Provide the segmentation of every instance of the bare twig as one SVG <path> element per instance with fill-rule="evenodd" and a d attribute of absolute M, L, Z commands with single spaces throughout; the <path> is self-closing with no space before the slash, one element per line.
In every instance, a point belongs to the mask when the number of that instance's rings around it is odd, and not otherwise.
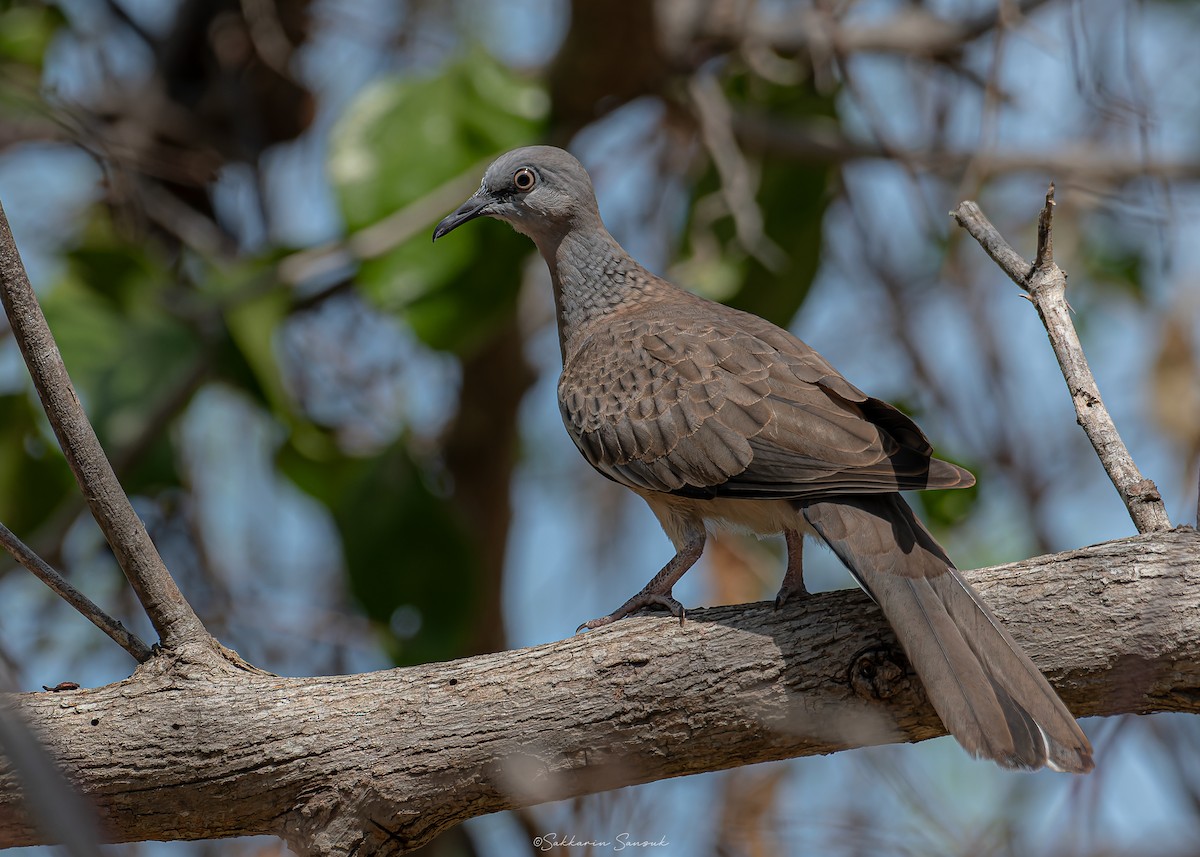
<path fill-rule="evenodd" d="M 1200 178 L 1200 159 L 1131 160 L 1126 153 L 1097 144 L 1086 144 L 1051 152 L 1033 151 L 982 152 L 940 147 L 907 148 L 894 146 L 888 147 L 846 133 L 835 121 L 822 118 L 789 121 L 744 109 L 732 116 L 732 127 L 740 145 L 749 153 L 770 153 L 815 164 L 837 164 L 866 159 L 894 159 L 937 175 L 957 175 L 969 168 L 976 182 L 992 176 L 1019 173 L 1060 176 L 1062 186 L 1081 185 L 1092 191 L 1150 178 L 1166 181 L 1195 181 Z"/>
<path fill-rule="evenodd" d="M 1034 270 L 1042 270 L 1054 264 L 1053 253 L 1053 238 L 1052 223 L 1055 189 L 1055 185 L 1051 181 L 1045 199 L 1045 204 L 1038 218 L 1037 247 L 1034 266 Z"/>
<path fill-rule="evenodd" d="M 1133 461 L 1102 401 L 1071 319 L 1066 297 L 1066 275 L 1053 261 L 1052 217 L 1054 188 L 1051 184 L 1040 216 L 1037 261 L 1033 266 L 1010 246 L 973 201 L 963 201 L 951 214 L 976 240 L 1009 277 L 1028 294 L 1042 319 L 1074 404 L 1079 424 L 1083 427 L 1101 462 L 1126 506 L 1137 529 L 1144 533 L 1169 529 L 1171 525 L 1158 489 L 1152 481 L 1143 477 Z"/>
<path fill-rule="evenodd" d="M 205 258 L 219 259 L 234 256 L 237 244 L 232 237 L 224 233 L 213 220 L 169 191 L 160 182 L 148 181 L 135 175 L 124 177 L 130 186 L 129 196 L 135 198 L 141 205 L 146 217 L 169 234 L 174 235 L 184 245 L 199 252 Z"/>
<path fill-rule="evenodd" d="M 0 209 L 0 298 L 52 428 L 93 515 L 165 646 L 210 638 L 206 630 L 174 582 L 117 479 L 79 401 L 57 347 L 30 284 L 1 204 Z"/>
<path fill-rule="evenodd" d="M 51 589 L 123 648 L 140 663 L 147 661 L 153 654 L 151 649 L 139 638 L 125 628 L 121 622 L 111 617 L 101 608 L 76 589 L 4 525 L 0 523 L 0 545 L 12 555 L 18 562 L 46 584 Z"/>

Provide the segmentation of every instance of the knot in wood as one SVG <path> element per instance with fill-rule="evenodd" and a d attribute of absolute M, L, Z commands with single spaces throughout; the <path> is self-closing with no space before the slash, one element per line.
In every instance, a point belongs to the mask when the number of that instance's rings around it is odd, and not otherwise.
<path fill-rule="evenodd" d="M 1137 502 L 1161 502 L 1161 497 L 1155 483 L 1150 479 L 1145 478 L 1130 485 L 1127 492 L 1130 499 Z"/>
<path fill-rule="evenodd" d="M 887 699 L 901 692 L 908 685 L 907 670 L 903 657 L 896 649 L 886 646 L 875 646 L 861 651 L 856 655 L 849 668 L 848 673 L 849 682 L 854 691 L 863 698 L 874 700 L 882 700 Z"/>

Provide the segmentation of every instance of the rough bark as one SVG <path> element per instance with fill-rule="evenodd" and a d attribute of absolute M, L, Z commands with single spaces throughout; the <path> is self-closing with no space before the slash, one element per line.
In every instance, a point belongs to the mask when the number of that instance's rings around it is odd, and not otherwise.
<path fill-rule="evenodd" d="M 456 822 L 485 813 L 659 779 L 870 744 L 924 740 L 944 733 L 878 612 L 861 592 L 844 591 L 813 596 L 776 613 L 765 603 L 694 611 L 684 626 L 664 617 L 635 617 L 598 632 L 531 648 L 424 666 L 342 677 L 282 678 L 240 671 L 206 647 L 195 646 L 154 658 L 126 681 L 100 688 L 21 695 L 17 707 L 72 780 L 96 803 L 112 840 L 191 839 L 267 833 L 283 835 L 298 853 L 402 853 Z M 1079 716 L 1200 709 L 1200 553 L 1200 534 L 1185 527 L 967 573 Z M 0 847 L 30 843 L 38 837 L 21 808 L 11 771 L 0 775 Z"/>

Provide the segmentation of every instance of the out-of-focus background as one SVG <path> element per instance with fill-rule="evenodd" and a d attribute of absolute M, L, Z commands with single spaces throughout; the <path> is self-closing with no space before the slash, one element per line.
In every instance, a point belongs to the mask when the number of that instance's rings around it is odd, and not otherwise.
<path fill-rule="evenodd" d="M 860 0 L 458 0 L 67 0 L 54 4 L 0 0 L 0 197 L 65 358 L 106 449 L 185 593 L 217 636 L 259 666 L 282 674 L 342 674 L 557 640 L 635 592 L 672 553 L 647 509 L 587 467 L 562 430 L 554 397 L 559 361 L 548 277 L 530 242 L 495 222 L 476 223 L 431 246 L 431 226 L 473 191 L 489 158 L 514 146 L 546 141 L 570 148 L 591 171 L 609 229 L 643 264 L 704 294 L 759 313 L 799 334 L 861 387 L 910 411 L 944 455 L 978 473 L 978 489 L 921 496 L 918 508 L 961 566 L 971 568 L 1125 536 L 1134 530 L 1076 422 L 1035 311 L 946 213 L 973 197 L 1027 257 L 1048 180 L 1058 182 L 1056 257 L 1070 274 L 1076 321 L 1103 394 L 1139 466 L 1159 484 L 1174 523 L 1194 522 L 1200 429 L 1200 52 L 1200 5 L 1170 0 Z M 1091 777 L 1006 773 L 966 758 L 950 739 L 857 751 L 670 781 L 473 821 L 430 846 L 432 855 L 534 854 L 533 836 L 666 841 L 662 855 L 1193 855 L 1200 832 L 1200 733 L 1193 718 L 1160 716 L 1085 722 L 1100 764 Z M 114 614 L 152 636 L 81 501 L 39 409 L 8 329 L 0 326 L 0 519 Z M 91 686 L 128 676 L 130 659 L 21 570 L 0 558 L 0 656 L 28 690 L 70 679 Z M 780 545 L 724 537 L 676 591 L 688 606 L 769 599 L 783 572 Z M 262 840 L 126 847 L 121 854 L 263 854 L 279 846 Z M 820 589 L 851 583 L 828 553 L 809 550 L 809 576 Z"/>

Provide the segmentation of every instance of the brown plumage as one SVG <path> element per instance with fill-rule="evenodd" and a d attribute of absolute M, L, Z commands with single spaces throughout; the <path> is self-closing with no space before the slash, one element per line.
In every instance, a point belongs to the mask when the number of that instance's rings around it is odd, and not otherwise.
<path fill-rule="evenodd" d="M 580 626 L 595 629 L 649 605 L 661 605 L 684 617 L 671 589 L 703 551 L 708 525 L 730 526 L 787 537 L 789 565 L 777 603 L 803 591 L 800 536 L 816 535 L 831 547 L 884 612 L 946 727 L 969 752 L 1011 767 L 1087 772 L 1093 766 L 1089 742 L 1048 683 L 980 600 L 899 494 L 901 490 L 966 487 L 975 482 L 968 471 L 932 457 L 932 447 L 917 426 L 896 408 L 862 393 L 798 338 L 758 317 L 697 297 L 644 270 L 617 245 L 600 221 L 589 177 L 572 155 L 548 146 L 511 151 L 491 164 L 476 195 L 438 225 L 434 240 L 479 215 L 503 219 L 534 240 L 546 261 L 553 281 L 564 368 L 557 391 L 564 425 L 583 456 L 602 474 L 644 497 L 676 547 L 676 554 L 645 588 L 613 613 Z"/>

